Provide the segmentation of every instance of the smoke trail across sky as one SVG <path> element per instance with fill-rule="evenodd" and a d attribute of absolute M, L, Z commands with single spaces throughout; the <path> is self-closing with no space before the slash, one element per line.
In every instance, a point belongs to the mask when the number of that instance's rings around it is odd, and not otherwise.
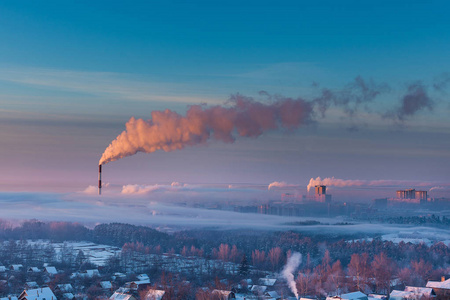
<path fill-rule="evenodd" d="M 301 97 L 293 98 L 274 95 L 261 91 L 259 95 L 266 98 L 264 102 L 259 102 L 239 94 L 233 95 L 225 105 L 208 106 L 204 105 L 191 105 L 184 116 L 168 109 L 164 111 L 153 111 L 149 120 L 137 119 L 133 117 L 126 123 L 126 128 L 105 150 L 99 162 L 100 165 L 108 163 L 140 152 L 151 153 L 158 150 L 171 151 L 182 149 L 188 146 L 192 146 L 206 143 L 211 139 L 219 140 L 228 143 L 234 143 L 236 136 L 257 138 L 269 130 L 293 130 L 307 124 L 315 122 L 318 116 L 324 117 L 327 110 L 332 106 L 342 110 L 349 118 L 354 118 L 360 109 L 373 114 L 369 106 L 379 95 L 390 91 L 390 87 L 385 84 L 377 84 L 372 81 L 365 81 L 358 76 L 355 80 L 340 90 L 321 89 L 319 95 L 308 101 Z M 426 88 L 423 84 L 419 83 L 409 86 L 406 93 L 400 100 L 400 108 L 396 108 L 395 113 L 391 107 L 384 113 L 379 112 L 383 118 L 390 117 L 402 122 L 424 109 L 432 110 L 434 103 L 427 93 Z"/>
<path fill-rule="evenodd" d="M 243 137 L 257 137 L 269 130 L 281 129 L 291 130 L 312 122 L 313 104 L 300 98 L 295 99 L 289 98 L 278 99 L 270 104 L 261 103 L 240 95 L 236 95 L 231 98 L 229 106 L 215 106 L 209 107 L 201 105 L 195 105 L 190 107 L 184 116 L 170 110 L 160 111 L 153 111 L 149 120 L 131 118 L 126 124 L 126 130 L 119 135 L 107 148 L 100 159 L 99 164 L 105 164 L 118 159 L 136 154 L 138 152 L 150 153 L 159 150 L 170 151 L 182 149 L 186 147 L 205 143 L 211 138 L 228 143 L 234 142 L 236 133 Z"/>

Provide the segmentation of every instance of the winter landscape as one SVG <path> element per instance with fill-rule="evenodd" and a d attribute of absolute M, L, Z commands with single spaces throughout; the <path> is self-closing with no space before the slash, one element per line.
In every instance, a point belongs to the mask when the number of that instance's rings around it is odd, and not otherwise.
<path fill-rule="evenodd" d="M 1 1 L 0 6 L 0 193 L 0 300 L 220 300 L 224 299 L 293 300 L 450 300 L 450 57 L 449 4 L 444 1 L 280 1 L 52 1 Z"/>

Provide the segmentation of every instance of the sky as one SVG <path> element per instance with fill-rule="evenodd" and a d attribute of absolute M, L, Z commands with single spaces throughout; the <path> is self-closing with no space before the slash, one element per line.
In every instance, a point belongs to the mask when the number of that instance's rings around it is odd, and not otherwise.
<path fill-rule="evenodd" d="M 450 21 L 447 14 L 450 4 L 444 1 L 211 1 L 12 1 L 0 1 L 0 192 L 76 193 L 96 184 L 98 162 L 106 148 L 125 128 L 125 123 L 131 118 L 150 120 L 152 111 L 170 110 L 182 115 L 193 105 L 230 107 L 230 99 L 239 95 L 268 105 L 277 99 L 300 99 L 313 107 L 310 122 L 294 128 L 264 131 L 259 137 L 243 137 L 235 133 L 235 143 L 226 143 L 212 138 L 201 144 L 170 152 L 140 153 L 108 163 L 103 169 L 103 181 L 117 186 L 168 184 L 258 184 L 265 187 L 274 181 L 305 188 L 313 177 L 368 181 L 381 180 L 404 181 L 391 189 L 427 186 L 448 186 L 450 181 L 450 51 Z M 324 90 L 337 96 L 323 108 Z M 353 96 L 366 90 L 375 94 L 368 98 Z"/>

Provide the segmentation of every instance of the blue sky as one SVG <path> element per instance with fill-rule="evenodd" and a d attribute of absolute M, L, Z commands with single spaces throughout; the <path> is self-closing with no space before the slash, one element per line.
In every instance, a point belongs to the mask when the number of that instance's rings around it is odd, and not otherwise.
<path fill-rule="evenodd" d="M 145 1 L 128 3 L 121 1 L 1 1 L 0 6 L 0 151 L 0 164 L 4 170 L 2 190 L 71 190 L 83 188 L 96 180 L 96 164 L 103 150 L 124 128 L 124 124 L 130 117 L 149 118 L 151 111 L 169 108 L 183 113 L 189 104 L 221 104 L 236 92 L 255 97 L 260 90 L 291 97 L 313 98 L 321 88 L 342 89 L 357 76 L 388 84 L 392 89 L 370 105 L 373 112 L 361 115 L 357 121 L 359 132 L 347 131 L 350 121 L 338 110 L 330 110 L 325 119 L 318 118 L 318 124 L 290 134 L 268 133 L 259 139 L 239 140 L 230 146 L 218 143 L 171 153 L 140 154 L 107 165 L 106 180 L 126 184 L 146 184 L 177 181 L 190 182 L 238 182 L 269 183 L 276 180 L 305 184 L 313 176 L 363 179 L 397 179 L 448 182 L 450 162 L 450 131 L 448 90 L 436 91 L 431 86 L 450 71 L 450 35 L 449 4 L 444 1 L 272 1 Z M 380 113 L 395 108 L 410 83 L 421 81 L 435 104 L 432 112 L 425 109 L 400 124 L 380 117 Z"/>

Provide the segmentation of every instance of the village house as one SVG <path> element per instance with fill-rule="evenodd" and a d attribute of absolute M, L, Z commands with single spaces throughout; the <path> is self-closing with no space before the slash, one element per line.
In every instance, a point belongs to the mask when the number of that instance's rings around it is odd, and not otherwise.
<path fill-rule="evenodd" d="M 163 300 L 165 295 L 165 291 L 163 290 L 149 289 L 146 293 L 144 299 L 141 300 Z"/>
<path fill-rule="evenodd" d="M 365 294 L 359 291 L 356 292 L 348 293 L 337 296 L 330 296 L 325 299 L 327 300 L 368 300 L 368 296 Z"/>
<path fill-rule="evenodd" d="M 29 267 L 27 271 L 29 273 L 38 273 L 40 272 L 39 268 L 35 267 Z"/>
<path fill-rule="evenodd" d="M 14 264 L 10 266 L 10 270 L 12 271 L 16 271 L 16 272 L 20 271 L 23 267 L 23 265 L 21 264 Z"/>
<path fill-rule="evenodd" d="M 58 293 L 64 294 L 65 293 L 72 293 L 74 290 L 72 285 L 70 284 L 57 284 L 55 288 L 55 292 Z"/>
<path fill-rule="evenodd" d="M 25 290 L 19 295 L 18 300 L 57 300 L 57 298 L 49 287 L 44 287 L 42 288 L 26 290 Z"/>
<path fill-rule="evenodd" d="M 113 300 L 136 300 L 136 298 L 132 295 L 131 294 L 118 292 L 117 291 L 108 299 Z"/>
<path fill-rule="evenodd" d="M 53 276 L 57 274 L 58 274 L 57 269 L 54 267 L 50 266 L 46 266 L 45 268 L 44 266 L 44 273 L 49 276 Z"/>
<path fill-rule="evenodd" d="M 431 288 L 435 294 L 436 296 L 445 298 L 446 297 L 450 298 L 450 279 L 445 280 L 445 277 L 441 277 L 441 281 L 428 281 L 426 285 L 427 288 Z"/>

